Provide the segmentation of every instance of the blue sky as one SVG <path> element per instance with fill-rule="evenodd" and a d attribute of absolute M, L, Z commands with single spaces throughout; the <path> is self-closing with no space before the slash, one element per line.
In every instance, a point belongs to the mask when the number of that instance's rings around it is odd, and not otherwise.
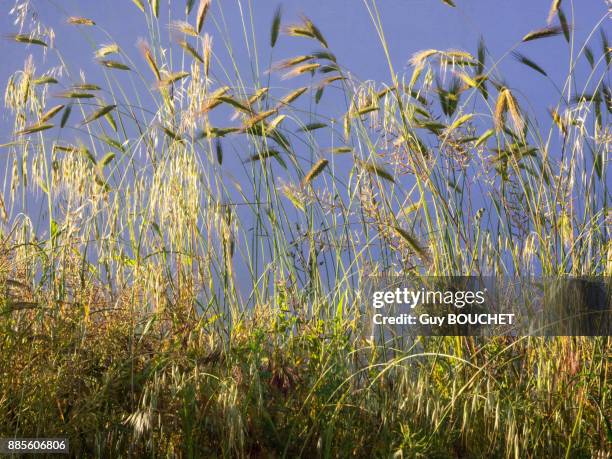
<path fill-rule="evenodd" d="M 456 0 L 457 8 L 450 8 L 438 0 L 383 0 L 378 2 L 391 55 L 396 71 L 404 70 L 410 56 L 418 50 L 430 48 L 459 48 L 474 52 L 479 36 L 484 36 L 491 58 L 498 59 L 519 44 L 521 37 L 529 31 L 544 26 L 550 4 L 549 0 Z M 258 52 L 263 65 L 267 64 L 270 22 L 276 7 L 282 3 L 284 22 L 296 21 L 302 13 L 310 17 L 322 31 L 341 62 L 361 79 L 389 80 L 385 58 L 368 12 L 361 0 L 310 0 L 266 1 L 242 0 L 242 10 L 246 21 L 251 10 L 259 44 Z M 68 15 L 86 16 L 93 19 L 118 42 L 136 55 L 136 37 L 147 35 L 142 13 L 128 0 L 83 1 L 69 0 L 31 0 L 41 20 L 57 29 L 57 44 L 68 62 L 80 62 L 88 71 L 87 62 L 93 64 L 93 58 L 83 59 L 84 55 L 91 56 L 91 46 L 79 30 L 61 25 Z M 564 46 L 560 46 L 561 37 L 521 44 L 520 51 L 534 58 L 554 78 L 562 79 L 568 69 L 568 56 Z M 580 44 L 605 14 L 607 9 L 605 0 L 583 0 L 571 2 L 564 0 L 563 6 L 569 16 L 573 15 L 578 40 Z M 213 16 L 221 23 L 220 5 L 239 60 L 248 68 L 249 56 L 243 35 L 238 0 L 213 1 Z M 508 58 L 501 67 L 508 80 L 534 102 L 555 94 L 548 83 L 529 76 L 529 85 L 520 86 L 527 69 Z M 4 63 L 0 69 L 0 81 L 4 84 L 11 71 L 22 64 L 25 53 L 23 47 L 3 40 L 0 45 Z M 1 6 L 0 29 L 4 34 L 15 31 L 8 13 L 15 0 L 4 0 Z M 274 55 L 280 57 L 295 54 L 296 40 L 282 36 Z M 181 17 L 184 2 L 173 0 L 172 9 L 174 18 Z M 103 34 L 86 31 L 94 41 L 110 41 Z M 168 3 L 162 0 L 161 15 L 162 24 L 167 21 Z M 215 36 L 213 20 L 204 26 Z M 304 43 L 305 51 L 313 48 Z"/>
<path fill-rule="evenodd" d="M 557 103 L 559 96 L 552 82 L 511 58 L 507 53 L 515 49 L 535 60 L 545 70 L 556 85 L 561 87 L 568 72 L 569 60 L 568 46 L 561 36 L 521 44 L 521 38 L 530 31 L 545 26 L 550 0 L 455 0 L 457 8 L 450 8 L 438 0 L 379 0 L 378 5 L 393 65 L 397 72 L 411 72 L 407 62 L 415 52 L 425 49 L 462 49 L 475 54 L 478 41 L 482 35 L 486 43 L 488 64 L 499 61 L 499 69 L 505 81 L 519 97 L 519 102 L 533 112 L 546 127 L 551 123 L 546 110 Z M 367 8 L 362 0 L 290 0 L 286 1 L 252 0 L 213 0 L 212 12 L 205 25 L 205 30 L 213 36 L 216 50 L 222 49 L 224 35 L 231 41 L 235 57 L 244 76 L 248 75 L 256 54 L 263 72 L 271 62 L 313 51 L 313 42 L 282 35 L 273 51 L 269 45 L 270 25 L 275 9 L 282 4 L 284 24 L 297 22 L 303 13 L 319 27 L 341 64 L 360 80 L 375 80 L 381 83 L 391 83 L 387 61 Z M 88 82 L 103 83 L 102 69 L 94 62 L 93 51 L 100 44 L 116 41 L 137 62 L 145 68 L 136 45 L 138 38 L 149 36 L 142 12 L 129 0 L 80 1 L 76 0 L 30 0 L 41 21 L 56 30 L 56 45 L 75 76 L 81 69 L 86 73 Z M 576 34 L 575 53 L 579 50 L 593 29 L 600 23 L 609 30 L 609 19 L 603 20 L 607 11 L 606 0 L 563 0 L 563 8 L 572 22 Z M 43 62 L 41 50 L 37 47 L 26 48 L 8 40 L 0 40 L 0 52 L 4 59 L 0 71 L 0 83 L 3 89 L 10 74 L 22 67 L 27 53 L 35 54 L 39 73 L 56 64 L 55 57 Z M 169 9 L 173 19 L 184 19 L 184 1 L 161 1 L 161 32 L 167 40 L 169 33 L 167 27 Z M 0 6 L 0 31 L 4 34 L 18 31 L 8 14 L 15 0 L 4 0 Z M 332 94 L 326 94 L 319 109 L 326 113 L 343 113 L 342 100 Z M 83 16 L 95 20 L 97 28 L 67 26 L 64 22 L 68 16 Z M 0 121 L 0 144 L 10 141 L 11 120 L 4 111 Z M 581 89 L 590 70 L 584 58 L 578 72 L 583 80 L 576 83 Z M 254 25 L 256 40 L 243 35 L 243 21 Z M 599 34 L 593 34 L 592 47 L 596 56 L 602 55 Z M 291 80 L 285 82 L 275 79 L 272 84 L 295 88 L 300 84 Z M 188 19 L 194 23 L 195 8 Z M 0 157 L 0 170 L 4 170 L 4 161 Z M 220 58 L 227 65 L 227 58 Z"/>

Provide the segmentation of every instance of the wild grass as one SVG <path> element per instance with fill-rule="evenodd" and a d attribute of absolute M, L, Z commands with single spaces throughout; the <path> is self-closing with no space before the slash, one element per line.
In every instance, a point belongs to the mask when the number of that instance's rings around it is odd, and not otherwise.
<path fill-rule="evenodd" d="M 158 18 L 167 2 L 133 0 L 150 35 L 139 42 L 139 54 L 107 35 L 97 20 L 66 13 L 66 28 L 77 27 L 91 46 L 92 80 L 54 46 L 55 32 L 40 22 L 27 22 L 29 3 L 16 8 L 18 32 L 8 38 L 30 55 L 7 83 L 4 103 L 12 121 L 10 138 L 2 147 L 7 172 L 0 201 L 3 222 L 0 255 L 0 436 L 68 436 L 75 457 L 609 457 L 612 434 L 610 415 L 610 338 L 466 337 L 421 337 L 411 344 L 375 341 L 369 336 L 361 287 L 370 276 L 385 272 L 431 275 L 610 275 L 612 271 L 609 200 L 610 102 L 610 50 L 605 33 L 592 32 L 585 43 L 578 43 L 560 2 L 554 2 L 544 27 L 526 35 L 521 41 L 552 40 L 568 48 L 569 68 L 562 86 L 517 42 L 513 57 L 525 66 L 524 79 L 543 78 L 558 89 L 558 100 L 545 102 L 551 119 L 537 118 L 530 105 L 500 73 L 500 62 L 481 41 L 475 52 L 428 49 L 412 56 L 407 74 L 394 70 L 376 1 L 363 0 L 389 64 L 388 82 L 359 81 L 335 55 L 324 33 L 307 16 L 292 22 L 278 9 L 270 21 L 269 41 L 256 43 L 251 2 L 238 2 L 241 17 L 228 20 L 220 3 L 187 1 L 187 9 L 169 7 L 166 25 Z M 236 58 L 227 27 L 240 21 L 251 63 L 247 70 Z M 282 39 L 313 49 L 279 57 L 274 52 Z M 325 100 L 345 101 L 340 113 Z"/>

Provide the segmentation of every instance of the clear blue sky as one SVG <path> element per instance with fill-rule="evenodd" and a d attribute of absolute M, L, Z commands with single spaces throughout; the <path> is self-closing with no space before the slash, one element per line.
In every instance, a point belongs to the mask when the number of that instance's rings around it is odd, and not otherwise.
<path fill-rule="evenodd" d="M 459 48 L 474 52 L 478 38 L 483 35 L 492 58 L 499 58 L 516 45 L 524 34 L 533 29 L 544 26 L 550 4 L 550 0 L 456 0 L 457 8 L 450 8 L 438 0 L 378 0 L 393 63 L 397 71 L 405 69 L 407 60 L 416 51 L 429 48 Z M 318 25 L 342 63 L 362 79 L 389 80 L 384 56 L 367 10 L 361 0 L 310 0 L 266 1 L 242 0 L 245 18 L 251 4 L 260 47 L 258 51 L 263 65 L 268 64 L 270 23 L 276 6 L 283 4 L 284 22 L 297 20 L 302 12 Z M 79 0 L 31 0 L 32 6 L 38 11 L 41 20 L 56 29 L 58 46 L 68 62 L 80 62 L 85 71 L 96 71 L 89 45 L 78 28 L 62 25 L 67 15 L 85 16 L 93 19 L 117 41 L 136 56 L 135 37 L 147 35 L 142 13 L 128 0 L 83 1 Z M 568 58 L 560 37 L 523 44 L 520 51 L 534 57 L 549 74 L 561 80 L 567 72 Z M 529 70 L 507 58 L 501 68 L 511 85 L 524 92 L 525 96 L 535 102 L 552 97 L 555 93 L 551 85 L 531 74 Z M 574 12 L 574 26 L 580 44 L 607 11 L 606 0 L 566 0 L 561 3 L 569 16 Z M 223 7 L 225 22 L 232 37 L 238 58 L 248 68 L 248 60 L 237 0 L 213 0 L 213 15 L 220 21 L 219 7 Z M 24 47 L 2 40 L 0 46 L 3 63 L 0 69 L 0 82 L 4 85 L 9 74 L 23 63 Z M 3 0 L 0 6 L 0 29 L 4 34 L 16 31 L 8 14 L 15 0 Z M 275 59 L 296 54 L 296 40 L 282 37 L 275 52 Z M 173 17 L 178 19 L 184 9 L 184 1 L 172 0 Z M 167 22 L 168 2 L 161 0 L 162 24 Z M 108 38 L 99 33 L 87 31 L 96 42 L 109 42 Z M 213 21 L 207 21 L 206 28 L 215 36 Z M 304 51 L 310 51 L 312 46 L 304 41 Z M 527 79 L 528 85 L 520 85 Z M 604 23 L 609 29 L 609 20 Z"/>
<path fill-rule="evenodd" d="M 527 32 L 545 26 L 551 0 L 455 0 L 457 8 L 450 8 L 440 0 L 379 0 L 378 4 L 395 71 L 409 71 L 407 62 L 416 51 L 433 48 L 441 49 L 456 48 L 475 53 L 479 36 L 484 37 L 488 51 L 488 62 L 497 61 L 514 48 L 537 61 L 548 73 L 558 86 L 562 86 L 569 68 L 568 48 L 562 36 L 521 44 L 521 39 Z M 307 15 L 321 30 L 340 63 L 360 79 L 390 83 L 389 72 L 384 53 L 363 0 L 213 0 L 212 16 L 206 21 L 205 28 L 213 36 L 216 49 L 223 47 L 222 33 L 228 34 L 244 76 L 248 74 L 254 52 L 252 40 L 244 38 L 242 21 L 250 21 L 250 11 L 255 26 L 261 70 L 265 70 L 270 62 L 311 52 L 315 46 L 308 40 L 282 36 L 272 54 L 269 44 L 270 24 L 277 5 L 283 6 L 283 24 L 298 22 L 301 13 Z M 138 37 L 148 37 L 143 13 L 129 0 L 30 0 L 40 20 L 56 30 L 56 43 L 74 76 L 80 70 L 86 71 L 88 82 L 103 83 L 101 68 L 93 60 L 92 46 L 115 41 L 144 67 L 136 45 Z M 546 110 L 560 99 L 554 85 L 542 76 L 507 56 L 500 64 L 500 71 L 509 85 L 519 96 L 520 103 L 528 106 L 547 127 L 551 122 Z M 578 48 L 607 13 L 606 0 L 563 0 L 563 7 L 573 24 Z M 3 91 L 10 74 L 22 67 L 25 56 L 31 52 L 37 57 L 38 71 L 42 72 L 57 61 L 41 62 L 41 50 L 37 47 L 26 48 L 8 40 L 0 40 L 0 51 L 3 61 L 0 71 L 0 81 Z M 0 6 L 0 31 L 5 34 L 17 31 L 8 13 L 16 0 L 3 0 Z M 64 21 L 71 15 L 92 18 L 108 35 L 99 29 L 67 26 Z M 341 100 L 326 94 L 320 110 L 330 115 L 342 113 Z M 4 111 L 0 121 L 0 144 L 10 141 L 11 120 Z M 168 34 L 168 1 L 160 0 L 162 34 Z M 172 0 L 172 19 L 181 19 L 184 11 L 184 0 Z M 595 55 L 601 56 L 599 34 L 595 33 L 592 45 Z M 283 84 L 290 88 L 297 87 L 294 81 L 277 82 L 273 84 Z M 588 76 L 588 66 L 584 61 L 579 73 Z M 602 22 L 604 29 L 610 29 L 609 17 Z M 4 170 L 4 160 L 0 157 L 0 170 Z M 194 22 L 195 8 L 189 19 Z M 584 80 L 576 85 L 582 89 Z"/>

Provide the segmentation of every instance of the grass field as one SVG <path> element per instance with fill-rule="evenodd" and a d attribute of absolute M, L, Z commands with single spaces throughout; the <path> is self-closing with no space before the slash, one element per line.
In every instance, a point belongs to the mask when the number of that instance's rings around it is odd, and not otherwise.
<path fill-rule="evenodd" d="M 524 457 L 609 458 L 612 452 L 611 337 L 420 337 L 409 345 L 371 339 L 364 319 L 362 285 L 371 276 L 386 272 L 433 276 L 471 275 L 611 276 L 612 268 L 609 157 L 611 139 L 610 45 L 604 31 L 610 21 L 605 15 L 584 44 L 575 40 L 572 12 L 580 3 L 554 1 L 541 27 L 518 39 L 516 48 L 501 56 L 490 55 L 485 38 L 471 50 L 427 49 L 413 55 L 405 72 L 394 69 L 376 0 L 357 2 L 370 16 L 389 66 L 388 81 L 359 81 L 334 54 L 322 31 L 309 18 L 285 18 L 280 7 L 270 20 L 265 42 L 252 41 L 253 65 L 246 73 L 234 58 L 235 46 L 223 33 L 223 7 L 205 0 L 169 7 L 165 1 L 112 1 L 147 24 L 148 37 L 116 43 L 93 18 L 77 17 L 58 9 L 63 25 L 53 31 L 23 8 L 14 11 L 15 28 L 8 45 L 24 51 L 6 85 L 1 154 L 6 168 L 0 204 L 0 437 L 68 437 L 74 457 Z M 567 49 L 569 66 L 556 100 L 526 101 L 502 75 L 499 64 L 510 58 L 524 65 L 523 78 L 556 81 L 523 46 L 538 39 Z M 76 27 L 91 46 L 91 55 L 75 56 L 53 45 L 54 38 Z M 251 2 L 240 0 L 244 37 L 254 37 Z M 280 42 L 296 44 L 297 53 L 266 61 Z M 537 116 L 535 106 L 546 108 L 547 117 Z"/>

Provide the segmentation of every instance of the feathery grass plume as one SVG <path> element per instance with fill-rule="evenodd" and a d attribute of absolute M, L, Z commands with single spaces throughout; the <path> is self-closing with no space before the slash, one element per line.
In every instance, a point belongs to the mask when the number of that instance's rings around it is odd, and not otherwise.
<path fill-rule="evenodd" d="M 427 251 L 421 246 L 416 237 L 412 236 L 412 235 L 402 228 L 398 226 L 393 226 L 393 228 L 403 241 L 407 243 L 411 250 L 415 252 L 421 259 L 423 261 L 429 260 L 428 259 Z"/>
<path fill-rule="evenodd" d="M 264 87 L 259 89 L 248 99 L 248 103 L 250 107 L 251 106 L 256 102 L 263 97 L 269 92 L 269 88 L 268 87 Z"/>
<path fill-rule="evenodd" d="M 158 82 L 162 80 L 159 69 L 156 63 L 149 45 L 145 40 L 141 39 L 140 38 L 137 45 L 144 58 L 149 66 Z"/>
<path fill-rule="evenodd" d="M 332 154 L 344 154 L 351 153 L 353 152 L 353 148 L 346 146 L 342 147 L 338 147 L 329 149 L 327 151 Z"/>
<path fill-rule="evenodd" d="M 197 51 L 191 44 L 184 40 L 180 40 L 178 44 L 197 60 L 203 64 L 205 63 L 204 59 L 202 57 Z"/>
<path fill-rule="evenodd" d="M 529 67 L 545 76 L 548 76 L 546 72 L 536 63 L 532 60 L 528 58 L 524 55 L 516 51 L 512 51 L 512 56 L 519 62 Z"/>
<path fill-rule="evenodd" d="M 187 22 L 183 21 L 175 20 L 170 23 L 169 26 L 170 30 L 192 36 L 197 37 L 199 35 L 196 29 L 192 25 Z"/>
<path fill-rule="evenodd" d="M 101 87 L 97 85 L 88 83 L 80 83 L 82 84 L 77 84 L 71 85 L 70 89 L 73 91 L 97 91 L 101 90 Z"/>
<path fill-rule="evenodd" d="M 506 113 L 509 112 L 516 131 L 523 131 L 524 123 L 519 111 L 518 104 L 511 91 L 506 87 L 502 87 L 499 92 L 494 114 L 494 120 L 497 130 L 503 130 L 505 121 L 504 118 Z"/>
<path fill-rule="evenodd" d="M 6 35 L 7 39 L 15 41 L 19 43 L 38 45 L 44 47 L 48 47 L 47 43 L 42 40 L 35 37 L 31 35 L 23 34 L 10 34 Z"/>
<path fill-rule="evenodd" d="M 351 136 L 351 119 L 350 112 L 347 112 L 343 117 L 343 128 L 344 140 L 348 143 L 350 142 Z"/>
<path fill-rule="evenodd" d="M 540 29 L 534 30 L 525 35 L 522 39 L 523 42 L 526 42 L 539 39 L 556 36 L 564 32 L 560 26 L 550 26 L 546 27 Z"/>
<path fill-rule="evenodd" d="M 309 72 L 313 72 L 321 66 L 317 63 L 312 63 L 310 64 L 306 64 L 298 66 L 286 73 L 282 77 L 282 79 L 287 79 Z"/>
<path fill-rule="evenodd" d="M 346 80 L 346 77 L 344 77 L 340 75 L 334 75 L 336 76 L 329 77 L 319 82 L 317 86 L 318 86 L 319 90 L 322 90 L 327 86 L 336 81 L 342 80 Z"/>
<path fill-rule="evenodd" d="M 50 76 L 44 76 L 33 80 L 32 83 L 35 85 L 56 84 L 58 83 L 58 80 Z"/>
<path fill-rule="evenodd" d="M 132 1 L 144 14 L 145 10 L 144 5 L 142 1 L 143 0 L 132 0 Z"/>
<path fill-rule="evenodd" d="M 448 127 L 447 131 L 447 135 L 451 133 L 467 122 L 471 120 L 474 116 L 474 114 L 470 113 L 468 113 L 458 118 Z"/>
<path fill-rule="evenodd" d="M 276 109 L 270 109 L 257 114 L 255 114 L 250 118 L 247 119 L 244 124 L 245 129 L 248 129 L 261 122 L 267 118 L 277 113 L 279 111 Z"/>
<path fill-rule="evenodd" d="M 43 114 L 40 118 L 38 122 L 38 124 L 42 124 L 54 117 L 57 113 L 58 114 L 64 107 L 65 106 L 60 104 L 53 107 Z"/>
<path fill-rule="evenodd" d="M 279 35 L 280 27 L 281 23 L 282 9 L 281 5 L 279 5 L 276 10 L 273 19 L 271 27 L 270 41 L 271 47 L 274 47 L 277 41 Z"/>
<path fill-rule="evenodd" d="M 320 159 L 309 171 L 304 178 L 302 182 L 302 186 L 306 186 L 314 180 L 325 168 L 329 162 L 327 159 Z"/>
<path fill-rule="evenodd" d="M 211 0 L 200 0 L 196 18 L 196 29 L 198 33 L 201 33 L 203 26 L 205 20 L 209 9 L 210 8 Z"/>
<path fill-rule="evenodd" d="M 98 60 L 98 63 L 108 68 L 121 70 L 128 71 L 131 69 L 126 65 L 117 61 L 111 60 Z"/>
<path fill-rule="evenodd" d="M 222 103 L 221 97 L 225 95 L 229 90 L 229 86 L 223 86 L 214 91 L 213 93 L 209 94 L 207 98 L 202 107 L 201 112 L 205 113 Z"/>
<path fill-rule="evenodd" d="M 259 89 L 249 97 L 245 103 L 245 106 L 249 107 L 253 112 L 256 116 L 255 110 L 254 112 L 253 106 L 259 99 L 263 97 L 268 93 L 269 89 L 268 87 L 264 87 Z M 236 110 L 230 119 L 234 120 L 238 118 L 243 110 Z M 275 108 L 273 111 L 274 112 L 278 111 Z M 268 116 L 268 115 L 263 118 Z"/>
<path fill-rule="evenodd" d="M 38 123 L 31 126 L 25 128 L 17 132 L 16 131 L 16 135 L 27 135 L 42 131 L 53 128 L 55 126 L 51 124 L 40 124 Z"/>
<path fill-rule="evenodd" d="M 393 176 L 393 174 L 386 170 L 382 165 L 365 161 L 359 161 L 365 171 L 372 174 L 376 175 L 378 177 L 390 182 L 395 183 L 395 179 Z"/>
<path fill-rule="evenodd" d="M 413 54 L 409 61 L 409 64 L 414 67 L 420 68 L 425 62 L 428 58 L 439 53 L 439 51 L 435 49 L 428 49 L 426 50 L 422 50 L 417 52 Z"/>
<path fill-rule="evenodd" d="M 64 128 L 67 123 L 71 113 L 72 109 L 72 105 L 68 105 L 64 111 L 60 123 L 60 127 L 63 128 Z"/>
<path fill-rule="evenodd" d="M 75 153 L 79 152 L 80 149 L 74 145 L 68 145 L 54 144 L 52 148 L 54 152 L 58 151 L 66 153 Z"/>
<path fill-rule="evenodd" d="M 230 134 L 237 133 L 242 131 L 242 129 L 237 127 L 220 128 L 214 127 L 208 128 L 200 134 L 199 138 L 215 138 L 224 137 Z"/>
<path fill-rule="evenodd" d="M 312 123 L 308 123 L 297 130 L 299 132 L 308 132 L 320 129 L 327 127 L 327 123 L 318 122 L 314 122 Z"/>
<path fill-rule="evenodd" d="M 276 117 L 267 125 L 266 130 L 271 132 L 275 130 L 282 121 L 286 118 L 286 114 L 281 114 Z"/>
<path fill-rule="evenodd" d="M 520 113 L 519 107 L 517 102 L 514 96 L 510 90 L 506 87 L 506 100 L 507 108 L 509 112 L 516 131 L 518 132 L 522 131 L 524 126 L 524 122 Z"/>
<path fill-rule="evenodd" d="M 481 83 L 475 79 L 465 72 L 458 71 L 454 73 L 458 77 L 465 83 L 466 87 L 471 88 L 475 88 L 479 87 Z M 483 76 L 486 80 L 486 76 L 483 75 Z"/>
<path fill-rule="evenodd" d="M 72 16 L 67 19 L 67 24 L 78 25 L 93 26 L 96 24 L 93 20 L 83 17 Z"/>
<path fill-rule="evenodd" d="M 316 51 L 312 53 L 313 57 L 317 59 L 327 60 L 334 63 L 337 63 L 337 59 L 335 55 L 331 52 L 328 50 L 319 50 L 321 51 Z"/>
<path fill-rule="evenodd" d="M 285 70 L 302 63 L 314 59 L 314 56 L 310 54 L 308 55 L 303 55 L 292 58 L 287 59 L 276 63 L 271 66 L 271 70 L 276 71 Z"/>
<path fill-rule="evenodd" d="M 503 130 L 504 124 L 504 115 L 507 109 L 506 92 L 506 88 L 502 88 L 499 92 L 496 104 L 493 118 L 496 129 L 499 131 Z"/>
<path fill-rule="evenodd" d="M 279 105 L 287 105 L 293 102 L 308 90 L 308 87 L 301 87 L 291 92 L 285 96 L 279 101 Z"/>
<path fill-rule="evenodd" d="M 184 71 L 174 72 L 165 72 L 164 70 L 164 75 L 162 79 L 158 83 L 158 88 L 161 88 L 169 86 L 180 80 L 185 78 L 190 75 L 189 73 Z"/>
<path fill-rule="evenodd" d="M 477 59 L 470 53 L 466 51 L 459 49 L 448 49 L 450 50 L 443 51 L 439 53 L 443 63 L 449 63 L 454 65 L 469 66 L 477 66 L 478 64 Z"/>
<path fill-rule="evenodd" d="M 101 58 L 111 54 L 115 54 L 119 52 L 119 48 L 118 44 L 114 43 L 110 43 L 112 44 L 106 44 L 101 46 L 95 53 L 95 57 L 97 58 Z"/>
<path fill-rule="evenodd" d="M 117 107 L 115 106 L 117 105 L 107 105 L 95 111 L 88 117 L 83 121 L 81 125 L 84 125 L 92 122 L 108 114 Z"/>
<path fill-rule="evenodd" d="M 209 75 L 212 52 L 212 45 L 213 41 L 212 36 L 205 32 L 203 42 L 203 54 L 204 74 L 208 79 Z"/>
<path fill-rule="evenodd" d="M 553 20 L 555 15 L 557 14 L 560 9 L 561 4 L 563 0 L 553 0 L 547 17 L 547 22 L 550 26 Z"/>
<path fill-rule="evenodd" d="M 93 98 L 96 96 L 95 95 L 87 92 L 71 91 L 66 91 L 56 95 L 56 97 L 62 98 L 79 99 L 86 99 Z"/>
<path fill-rule="evenodd" d="M 286 27 L 285 32 L 288 36 L 304 37 L 314 39 L 318 41 L 325 48 L 329 47 L 327 42 L 320 31 L 308 17 L 302 15 L 302 24 L 297 24 Z"/>
<path fill-rule="evenodd" d="M 285 184 L 281 188 L 283 193 L 296 208 L 302 211 L 305 211 L 305 205 L 303 197 L 303 193 L 293 185 Z"/>
<path fill-rule="evenodd" d="M 486 131 L 475 141 L 474 146 L 476 148 L 485 143 L 490 137 L 494 135 L 495 131 L 492 129 L 490 129 Z"/>

